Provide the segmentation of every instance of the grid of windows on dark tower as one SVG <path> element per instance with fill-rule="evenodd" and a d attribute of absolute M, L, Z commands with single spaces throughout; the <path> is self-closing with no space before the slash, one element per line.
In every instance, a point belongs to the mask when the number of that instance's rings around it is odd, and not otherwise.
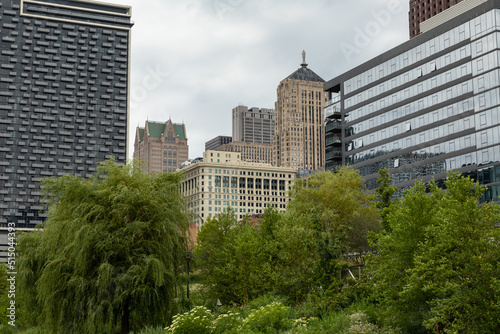
<path fill-rule="evenodd" d="M 126 155 L 129 43 L 129 29 L 116 29 L 110 27 L 22 15 L 19 1 L 8 1 L 0 4 L 0 227 L 14 221 L 18 227 L 32 227 L 46 218 L 41 201 L 40 179 L 47 177 L 59 177 L 66 174 L 87 177 L 94 173 L 97 164 L 112 156 L 120 163 L 126 163 Z M 22 13 L 31 13 L 32 8 L 26 7 Z"/>

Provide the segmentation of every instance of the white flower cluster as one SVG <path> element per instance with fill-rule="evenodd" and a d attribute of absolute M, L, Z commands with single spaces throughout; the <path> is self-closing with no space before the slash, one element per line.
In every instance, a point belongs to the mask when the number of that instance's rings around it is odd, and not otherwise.
<path fill-rule="evenodd" d="M 232 311 L 227 312 L 229 313 L 220 314 L 212 323 L 212 327 L 211 325 L 212 331 L 214 333 L 220 333 L 225 331 L 225 330 L 233 328 L 238 327 L 241 322 L 240 318 L 240 314 Z"/>
<path fill-rule="evenodd" d="M 379 334 L 379 327 L 369 322 L 368 316 L 363 312 L 358 312 L 353 314 L 349 316 L 350 326 L 348 330 L 348 334 L 362 334 L 360 333 L 367 334 Z"/>
<path fill-rule="evenodd" d="M 175 315 L 171 325 L 165 328 L 166 332 L 170 334 L 175 334 L 180 331 L 185 332 L 185 330 L 191 328 L 194 330 L 197 328 L 207 328 L 211 325 L 212 319 L 212 315 L 209 309 L 203 306 L 197 306 L 188 312 L 181 314 Z"/>
<path fill-rule="evenodd" d="M 263 306 L 258 309 L 253 311 L 244 319 L 240 329 L 251 329 L 255 326 L 260 322 L 267 321 L 280 321 L 283 316 L 289 312 L 290 308 L 281 304 L 280 302 L 271 302 L 273 303 Z M 273 324 L 268 324 L 271 326 Z M 276 317 L 274 316 L 279 315 Z"/>

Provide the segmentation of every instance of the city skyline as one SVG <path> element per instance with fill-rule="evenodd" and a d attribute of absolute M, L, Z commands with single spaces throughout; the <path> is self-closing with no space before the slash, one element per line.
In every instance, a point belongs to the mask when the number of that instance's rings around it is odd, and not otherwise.
<path fill-rule="evenodd" d="M 185 123 L 190 146 L 190 158 L 202 157 L 205 141 L 220 135 L 231 135 L 231 112 L 233 107 L 240 104 L 250 107 L 273 108 L 276 101 L 276 88 L 279 82 L 298 69 L 302 60 L 301 53 L 305 49 L 308 64 L 318 75 L 328 80 L 394 47 L 408 39 L 408 14 L 409 4 L 407 0 L 383 0 L 342 2 L 316 1 L 312 3 L 300 0 L 283 3 L 268 1 L 221 0 L 177 2 L 172 1 L 152 2 L 142 2 L 135 0 L 108 0 L 107 2 L 132 6 L 132 19 L 135 23 L 132 36 L 131 97 L 130 128 L 135 129 L 149 119 L 160 122 L 172 119 Z M 133 135 L 129 140 L 129 159 L 133 153 Z"/>

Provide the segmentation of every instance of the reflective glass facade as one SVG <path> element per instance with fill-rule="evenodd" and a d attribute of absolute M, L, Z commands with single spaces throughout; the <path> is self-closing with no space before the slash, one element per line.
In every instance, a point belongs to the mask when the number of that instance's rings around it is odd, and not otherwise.
<path fill-rule="evenodd" d="M 94 173 L 97 164 L 112 156 L 120 163 L 125 163 L 127 154 L 129 69 L 130 20 L 131 10 L 128 6 L 112 5 L 89 1 L 63 0 L 5 0 L 0 2 L 0 228 L 12 222 L 19 228 L 31 228 L 46 218 L 41 202 L 40 179 L 47 177 L 59 177 L 65 174 L 87 177 Z"/>
<path fill-rule="evenodd" d="M 404 189 L 412 185 L 415 179 L 430 180 L 433 176 L 438 180 L 444 178 L 450 169 L 470 175 L 490 187 L 485 199 L 498 201 L 500 164 L 500 1 L 489 1 L 426 33 L 422 34 L 376 58 L 326 83 L 324 89 L 330 93 L 331 103 L 338 111 L 338 116 L 326 107 L 327 122 L 340 121 L 342 128 L 340 135 L 341 143 L 341 164 L 349 164 L 360 171 L 371 189 L 377 187 L 378 169 L 388 168 L 397 187 Z M 335 134 L 334 130 L 329 131 L 327 123 L 327 137 Z M 332 166 L 335 160 L 327 160 L 327 166 Z"/>

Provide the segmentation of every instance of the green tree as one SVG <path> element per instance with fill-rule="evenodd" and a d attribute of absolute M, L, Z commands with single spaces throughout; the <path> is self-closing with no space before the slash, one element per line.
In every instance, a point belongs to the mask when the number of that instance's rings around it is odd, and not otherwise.
<path fill-rule="evenodd" d="M 208 288 L 210 297 L 218 299 L 224 304 L 241 304 L 246 303 L 262 294 L 268 286 L 267 272 L 269 272 L 265 248 L 261 242 L 259 227 L 246 219 L 238 223 L 234 217 L 234 212 L 229 208 L 224 212 L 219 214 L 217 218 L 208 218 L 198 233 L 195 254 L 197 262 L 203 274 L 203 281 Z"/>
<path fill-rule="evenodd" d="M 377 188 L 375 190 L 379 197 L 379 201 L 376 206 L 381 210 L 380 217 L 381 215 L 382 225 L 385 230 L 390 232 L 390 227 L 388 226 L 386 217 L 387 217 L 394 193 L 397 191 L 397 187 L 391 185 L 391 180 L 390 175 L 387 169 L 382 169 L 378 171 L 379 175 L 380 175 L 376 182 L 381 185 Z"/>
<path fill-rule="evenodd" d="M 417 183 L 391 211 L 386 219 L 393 233 L 381 233 L 373 246 L 377 248 L 377 254 L 370 257 L 369 262 L 370 273 L 374 280 L 382 302 L 397 312 L 409 314 L 416 312 L 415 317 L 423 326 L 438 333 L 498 333 L 500 329 L 500 300 L 499 289 L 500 265 L 500 230 L 494 226 L 500 219 L 500 210 L 496 204 L 478 204 L 485 188 L 469 179 L 455 174 L 449 174 L 445 190 L 438 188 L 433 182 L 428 189 L 423 183 Z"/>
<path fill-rule="evenodd" d="M 178 268 L 185 255 L 189 217 L 184 199 L 178 191 L 180 177 L 177 173 L 159 174 L 145 174 L 137 163 L 121 166 L 110 160 L 98 166 L 96 174 L 88 179 L 71 176 L 43 180 L 43 191 L 47 195 L 49 207 L 48 218 L 42 229 L 19 237 L 19 253 L 20 291 L 25 291 L 23 298 L 32 315 L 39 314 L 37 320 L 49 333 L 114 333 L 119 326 L 123 334 L 146 325 L 164 325 L 173 305 Z"/>
<path fill-rule="evenodd" d="M 316 174 L 306 179 L 297 180 L 291 191 L 291 200 L 279 226 L 277 234 L 278 260 L 275 265 L 278 269 L 274 271 L 274 280 L 276 287 L 291 298 L 298 301 L 302 300 L 307 293 L 320 286 L 327 288 L 337 279 L 340 268 L 342 256 L 351 252 L 365 252 L 368 247 L 368 235 L 370 231 L 377 233 L 381 229 L 378 211 L 375 206 L 375 196 L 368 193 L 362 178 L 356 170 L 348 167 L 343 167 L 337 173 L 325 172 Z"/>
<path fill-rule="evenodd" d="M 318 231 L 308 226 L 306 222 L 310 219 L 315 219 L 311 216 L 289 216 L 283 217 L 279 226 L 275 233 L 276 237 L 273 248 L 275 253 L 271 263 L 273 270 L 271 274 L 275 292 L 296 302 L 300 302 L 304 300 L 305 296 L 321 285 L 320 279 L 324 272 L 328 273 L 332 271 L 331 267 L 336 265 L 336 262 L 329 262 L 327 257 L 322 259 L 321 254 L 319 235 Z M 322 265 L 322 260 L 329 266 L 327 269 Z M 327 281 L 331 281 L 328 276 Z"/>
<path fill-rule="evenodd" d="M 368 231 L 378 232 L 381 228 L 379 215 L 375 205 L 375 196 L 368 193 L 363 179 L 357 171 L 349 167 L 343 167 L 334 173 L 330 171 L 316 174 L 306 179 L 297 180 L 291 192 L 292 199 L 287 208 L 287 215 L 292 216 L 313 215 L 315 219 L 309 219 L 304 223 L 337 239 L 342 235 L 346 238 L 339 251 L 364 252 L 368 247 Z"/>

